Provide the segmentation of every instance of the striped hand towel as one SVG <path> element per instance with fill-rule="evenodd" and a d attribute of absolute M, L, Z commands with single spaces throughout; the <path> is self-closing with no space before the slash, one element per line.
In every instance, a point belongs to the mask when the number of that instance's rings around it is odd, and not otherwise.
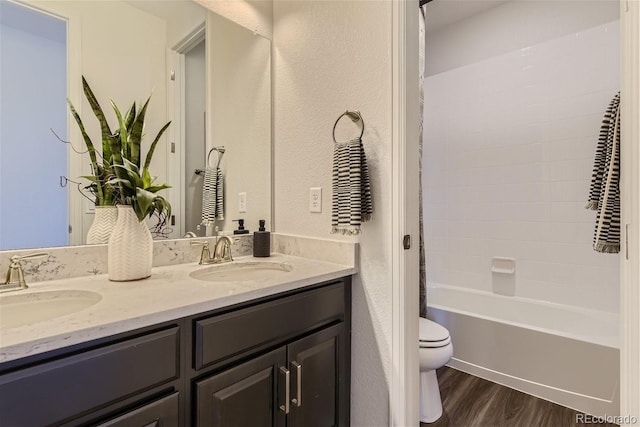
<path fill-rule="evenodd" d="M 334 150 L 332 178 L 333 178 L 332 187 L 333 191 L 332 200 L 332 234 L 336 233 L 353 235 L 359 234 L 361 223 L 371 219 L 373 208 L 370 181 L 365 154 L 361 139 L 360 138 L 344 143 L 335 143 Z"/>
<path fill-rule="evenodd" d="M 620 249 L 620 192 L 619 188 L 620 166 L 620 93 L 617 93 L 609 105 L 603 119 L 599 136 L 593 171 L 588 203 L 586 208 L 598 211 L 593 244 L 594 251 L 607 253 L 618 253 Z"/>
<path fill-rule="evenodd" d="M 203 186 L 202 207 L 202 222 L 206 224 L 214 222 L 216 220 L 224 220 L 224 199 L 223 195 L 224 187 L 224 180 L 220 168 L 206 167 Z"/>

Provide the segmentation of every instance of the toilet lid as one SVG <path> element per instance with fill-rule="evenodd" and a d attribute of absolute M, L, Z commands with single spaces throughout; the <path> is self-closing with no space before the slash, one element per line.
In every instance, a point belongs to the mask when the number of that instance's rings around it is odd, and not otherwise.
<path fill-rule="evenodd" d="M 421 343 L 426 342 L 439 342 L 443 341 L 448 340 L 450 336 L 448 330 L 442 326 L 428 319 L 424 318 L 419 318 L 419 339 Z"/>

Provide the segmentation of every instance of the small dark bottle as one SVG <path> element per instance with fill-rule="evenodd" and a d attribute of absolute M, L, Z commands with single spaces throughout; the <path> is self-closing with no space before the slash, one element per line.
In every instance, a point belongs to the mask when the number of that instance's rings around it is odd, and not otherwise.
<path fill-rule="evenodd" d="M 244 226 L 244 219 L 239 219 L 237 220 L 232 220 L 238 222 L 238 229 L 234 230 L 233 235 L 249 234 L 249 230 L 246 230 Z"/>
<path fill-rule="evenodd" d="M 270 232 L 265 230 L 265 220 L 259 220 L 259 227 L 258 231 L 254 232 L 253 247 L 253 257 L 270 257 Z"/>

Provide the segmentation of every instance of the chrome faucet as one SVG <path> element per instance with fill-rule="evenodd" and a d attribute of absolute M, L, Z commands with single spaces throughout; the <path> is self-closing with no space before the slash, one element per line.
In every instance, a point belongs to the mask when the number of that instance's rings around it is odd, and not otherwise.
<path fill-rule="evenodd" d="M 212 257 L 209 246 L 209 242 L 205 241 L 195 241 L 191 242 L 191 245 L 202 245 L 202 250 L 200 256 L 199 264 L 202 265 L 215 264 L 234 261 L 231 252 L 231 246 L 234 242 L 229 236 L 222 236 L 217 239 Z"/>
<path fill-rule="evenodd" d="M 5 282 L 0 283 L 0 293 L 5 292 L 19 290 L 23 290 L 28 288 L 24 277 L 24 273 L 22 268 L 21 261 L 25 259 L 31 259 L 44 257 L 50 255 L 47 253 L 34 253 L 21 256 L 15 255 L 10 258 L 10 264 L 6 276 Z"/>

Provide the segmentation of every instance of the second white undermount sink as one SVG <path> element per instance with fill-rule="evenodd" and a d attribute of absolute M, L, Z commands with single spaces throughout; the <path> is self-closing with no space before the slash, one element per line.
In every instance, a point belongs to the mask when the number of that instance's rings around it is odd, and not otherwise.
<path fill-rule="evenodd" d="M 242 262 L 226 263 L 214 265 L 197 270 L 189 274 L 190 277 L 199 280 L 213 282 L 231 282 L 275 279 L 290 272 L 294 269 L 290 264 L 277 262 L 265 261 L 250 261 L 248 262 Z"/>
<path fill-rule="evenodd" d="M 80 311 L 97 304 L 102 298 L 100 294 L 95 292 L 78 290 L 61 290 L 57 291 L 48 291 L 25 293 L 17 293 L 0 297 L 0 329 L 4 330 L 53 319 Z"/>

